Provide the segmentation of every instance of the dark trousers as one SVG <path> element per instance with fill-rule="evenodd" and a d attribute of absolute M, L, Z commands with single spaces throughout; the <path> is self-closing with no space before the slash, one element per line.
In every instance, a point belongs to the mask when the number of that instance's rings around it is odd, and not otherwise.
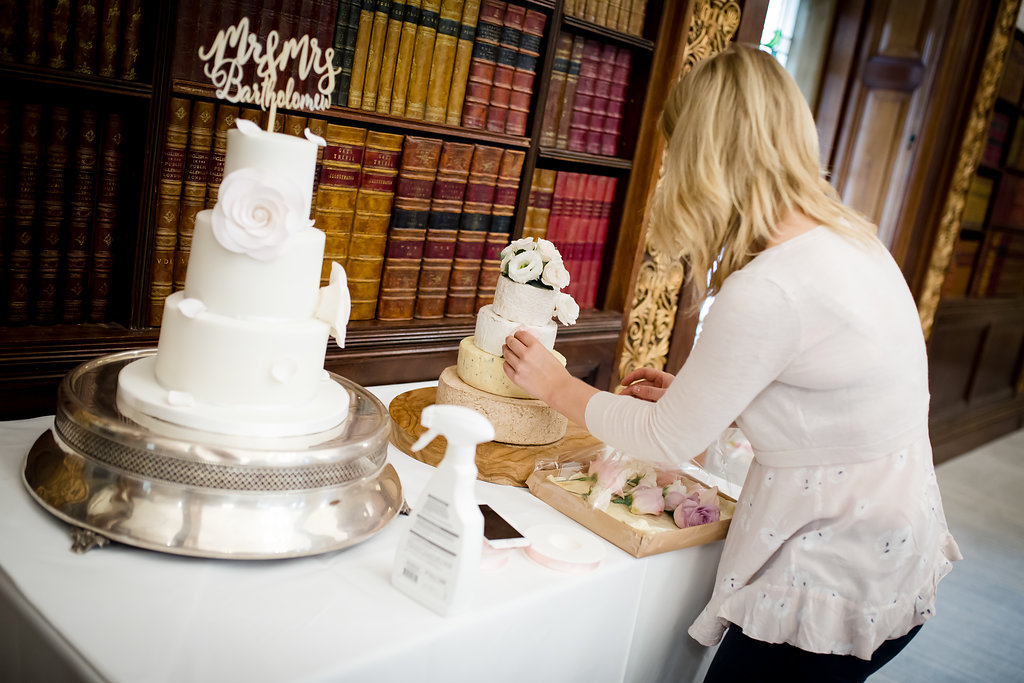
<path fill-rule="evenodd" d="M 748 681 L 786 681 L 790 683 L 807 682 L 861 683 L 897 655 L 921 629 L 920 625 L 913 628 L 905 636 L 883 642 L 868 661 L 853 656 L 812 653 L 788 644 L 775 644 L 759 641 L 746 636 L 740 627 L 732 624 L 725 634 L 703 683 L 734 683 Z"/>

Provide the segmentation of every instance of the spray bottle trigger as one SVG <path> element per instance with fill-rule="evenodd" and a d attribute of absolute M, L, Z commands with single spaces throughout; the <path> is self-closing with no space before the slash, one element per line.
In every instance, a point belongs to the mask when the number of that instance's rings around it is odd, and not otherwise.
<path fill-rule="evenodd" d="M 414 452 L 418 452 L 427 446 L 438 434 L 437 430 L 427 429 L 412 446 L 411 448 Z"/>

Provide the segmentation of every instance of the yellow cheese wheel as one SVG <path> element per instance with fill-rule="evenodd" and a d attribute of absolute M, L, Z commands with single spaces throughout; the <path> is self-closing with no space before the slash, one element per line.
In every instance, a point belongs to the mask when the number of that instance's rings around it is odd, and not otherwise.
<path fill-rule="evenodd" d="M 516 385 L 508 378 L 503 369 L 504 359 L 482 350 L 474 342 L 475 338 L 471 336 L 463 339 L 460 343 L 457 364 L 457 374 L 462 381 L 475 388 L 488 393 L 513 398 L 535 398 Z M 566 363 L 566 358 L 556 351 L 551 351 L 564 367 Z"/>

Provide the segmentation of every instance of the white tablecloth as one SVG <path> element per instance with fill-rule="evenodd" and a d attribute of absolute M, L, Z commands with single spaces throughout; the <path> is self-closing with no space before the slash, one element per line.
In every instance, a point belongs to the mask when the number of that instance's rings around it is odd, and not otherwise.
<path fill-rule="evenodd" d="M 69 527 L 38 505 L 26 492 L 21 477 L 24 458 L 34 440 L 52 424 L 52 418 L 0 422 L 0 680 L 29 680 L 61 674 L 88 680 L 136 681 L 377 681 L 422 680 L 510 682 L 533 680 L 571 682 L 700 680 L 711 653 L 688 638 L 685 629 L 709 597 L 722 542 L 637 560 L 605 541 L 607 554 L 598 570 L 582 575 L 565 574 L 536 564 L 518 549 L 501 569 L 481 571 L 472 611 L 454 618 L 442 618 L 393 588 L 389 579 L 398 537 L 410 521 L 401 515 L 374 537 L 352 548 L 311 558 L 249 562 L 186 558 L 115 544 L 80 555 L 71 552 Z M 478 482 L 478 496 L 521 529 L 545 522 L 580 527 L 523 489 Z M 433 469 L 390 446 L 389 459 L 399 473 L 407 500 L 414 503 Z M 370 388 L 387 405 L 398 394 L 430 383 Z"/>

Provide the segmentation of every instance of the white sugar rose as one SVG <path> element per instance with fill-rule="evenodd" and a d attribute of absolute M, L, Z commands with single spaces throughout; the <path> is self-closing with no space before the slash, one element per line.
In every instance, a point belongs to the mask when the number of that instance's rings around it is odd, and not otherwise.
<path fill-rule="evenodd" d="M 571 325 L 575 324 L 579 315 L 580 309 L 573 297 L 560 291 L 556 303 L 555 312 L 558 319 L 563 325 Z"/>
<path fill-rule="evenodd" d="M 570 275 L 561 260 L 561 259 L 548 261 L 544 266 L 541 279 L 542 283 L 554 289 L 559 290 L 567 286 L 570 280 Z"/>
<path fill-rule="evenodd" d="M 274 172 L 251 168 L 244 168 L 232 172 L 223 179 L 212 217 L 212 225 L 215 238 L 224 248 L 236 253 L 246 254 L 257 260 L 270 260 L 281 254 L 287 247 L 288 238 L 300 230 L 311 225 L 312 221 L 303 214 L 304 203 L 302 191 L 291 179 Z"/>
<path fill-rule="evenodd" d="M 508 267 L 508 276 L 514 281 L 520 283 L 527 283 L 540 277 L 543 270 L 543 262 L 539 254 L 533 250 L 517 253 L 509 260 Z"/>
<path fill-rule="evenodd" d="M 554 261 L 562 262 L 562 258 L 556 247 L 551 241 L 539 237 L 536 248 L 545 262 Z"/>

